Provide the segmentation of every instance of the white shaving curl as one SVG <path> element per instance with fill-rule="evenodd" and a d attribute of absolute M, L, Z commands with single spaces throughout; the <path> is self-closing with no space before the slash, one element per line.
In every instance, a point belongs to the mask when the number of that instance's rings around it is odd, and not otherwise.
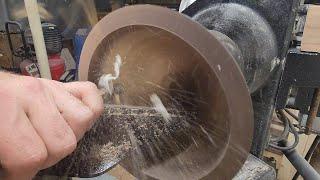
<path fill-rule="evenodd" d="M 119 77 L 120 73 L 120 69 L 122 62 L 120 55 L 118 54 L 117 56 L 116 54 L 114 66 L 115 75 L 115 79 L 117 79 Z"/>
<path fill-rule="evenodd" d="M 122 62 L 121 57 L 119 54 L 115 56 L 114 69 L 114 76 L 111 74 L 103 74 L 100 78 L 98 84 L 99 88 L 100 88 L 104 91 L 109 93 L 109 95 L 112 95 L 113 91 L 113 85 L 112 81 L 118 79 L 120 75 L 120 69 Z"/>
<path fill-rule="evenodd" d="M 166 122 L 169 122 L 171 119 L 171 117 L 167 110 L 164 106 L 161 100 L 156 94 L 152 94 L 150 97 L 150 99 L 156 111 L 161 114 Z"/>

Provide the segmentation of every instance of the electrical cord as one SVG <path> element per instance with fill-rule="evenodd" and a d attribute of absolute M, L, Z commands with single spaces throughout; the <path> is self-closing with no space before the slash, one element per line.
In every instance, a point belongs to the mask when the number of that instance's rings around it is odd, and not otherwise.
<path fill-rule="evenodd" d="M 271 137 L 270 141 L 273 142 L 277 143 L 278 142 L 282 140 L 286 139 L 286 138 L 290 131 L 289 122 L 288 124 L 288 119 L 284 119 L 280 118 L 278 119 L 281 120 L 284 126 L 284 129 L 279 137 Z"/>
<path fill-rule="evenodd" d="M 297 116 L 289 110 L 287 108 L 285 109 L 284 109 L 287 114 L 288 114 L 293 118 L 299 123 L 300 123 L 300 120 L 298 116 Z M 295 127 L 299 129 L 298 134 L 304 134 L 305 132 L 304 128 L 303 130 L 302 127 L 298 124 L 293 124 L 294 126 Z"/>
<path fill-rule="evenodd" d="M 291 122 L 285 115 L 283 110 L 278 110 L 277 113 L 277 115 L 279 114 L 278 118 L 283 122 L 288 122 L 290 130 L 294 136 L 294 140 L 295 139 L 293 144 L 289 146 L 279 146 L 277 141 L 277 145 L 276 143 L 270 143 L 270 147 L 283 151 L 290 150 L 295 148 L 299 142 L 299 135 L 295 128 Z"/>

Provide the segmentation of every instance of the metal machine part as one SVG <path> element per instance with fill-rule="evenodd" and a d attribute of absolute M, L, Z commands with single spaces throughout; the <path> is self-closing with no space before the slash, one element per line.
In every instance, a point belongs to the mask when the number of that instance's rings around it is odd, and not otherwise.
<path fill-rule="evenodd" d="M 308 134 L 312 133 L 316 134 L 320 134 L 319 117 L 320 119 L 319 106 L 319 99 L 320 75 L 318 70 L 320 66 L 319 61 L 320 56 L 319 53 L 309 52 L 301 52 L 301 41 L 305 24 L 306 19 L 308 10 L 310 6 L 309 4 L 304 4 L 299 7 L 298 12 L 296 19 L 295 28 L 293 32 L 294 36 L 292 41 L 291 48 L 288 53 L 287 59 L 285 63 L 285 66 L 278 94 L 276 106 L 277 109 L 282 109 L 287 107 L 299 110 L 300 114 L 298 119 L 300 131 Z"/>
<path fill-rule="evenodd" d="M 312 127 L 310 128 L 310 132 L 314 134 L 318 134 L 319 136 L 320 132 L 320 117 L 316 117 L 312 124 Z M 308 119 L 308 114 L 301 114 L 300 113 L 298 121 L 299 119 L 300 123 L 299 124 L 302 129 L 303 127 L 303 131 L 305 129 Z"/>
<path fill-rule="evenodd" d="M 276 108 L 281 109 L 285 108 L 288 104 L 287 100 L 289 96 L 293 96 L 295 98 L 294 102 L 288 106 L 292 108 L 299 109 L 302 114 L 308 114 L 314 91 L 315 88 L 320 87 L 320 73 L 318 69 L 320 65 L 319 60 L 320 56 L 318 53 L 302 52 L 298 49 L 292 47 L 288 53 L 282 80 L 281 81 L 278 95 L 277 100 L 277 104 Z"/>
<path fill-rule="evenodd" d="M 254 180 L 276 180 L 276 173 L 275 169 L 270 166 L 260 159 L 252 155 L 249 155 L 247 160 L 240 171 L 237 174 L 233 179 L 234 180 L 243 180 L 247 179 Z"/>
<path fill-rule="evenodd" d="M 291 38 L 295 17 L 300 1 L 298 0 L 281 0 L 277 1 L 269 0 L 260 1 L 244 0 L 198 0 L 193 3 L 182 12 L 187 15 L 198 21 L 210 30 L 215 30 L 224 33 L 238 45 L 241 51 L 245 62 L 253 63 L 253 68 L 246 66 L 244 72 L 252 73 L 256 67 L 260 66 L 260 64 L 254 64 L 258 62 L 273 63 L 270 66 L 274 68 L 256 69 L 258 74 L 265 74 L 268 78 L 257 78 L 252 82 L 256 81 L 258 86 L 250 90 L 256 91 L 251 94 L 254 111 L 255 127 L 253 145 L 251 149 L 251 153 L 259 157 L 261 157 L 264 150 L 267 146 L 269 141 L 269 130 L 271 117 L 274 111 L 275 101 L 280 79 L 283 69 L 284 62 L 288 49 Z M 275 44 L 276 50 L 267 44 L 269 43 L 274 44 L 272 37 L 269 42 L 259 47 L 269 48 L 256 51 L 265 50 L 270 50 L 271 54 L 276 51 L 276 64 L 272 62 L 272 56 L 267 56 L 261 59 L 258 52 L 258 58 L 254 58 L 255 52 L 250 52 L 258 48 L 247 49 L 254 38 L 248 35 L 252 33 L 252 28 L 258 31 L 264 31 L 258 26 L 254 26 L 257 22 L 247 20 L 258 20 L 263 23 L 266 31 L 270 31 L 275 37 Z M 265 69 L 273 69 L 273 71 L 268 73 Z M 254 44 L 260 45 L 260 42 L 254 42 Z M 269 37 L 269 33 L 262 36 Z M 250 79 L 248 75 L 247 82 L 250 82 Z M 239 16 L 233 12 L 238 12 Z M 221 22 L 221 18 L 225 20 Z M 270 67 L 269 63 L 266 67 Z M 241 27 L 239 28 L 232 28 L 234 27 Z M 251 76 L 253 78 L 254 72 Z M 249 57 L 248 52 L 251 54 Z"/>
<path fill-rule="evenodd" d="M 316 150 L 320 142 L 320 136 L 316 136 L 316 137 L 311 145 L 311 146 L 307 153 L 305 157 L 305 160 L 308 162 L 310 162 L 311 158 Z M 298 179 L 299 175 L 300 175 L 298 171 L 297 171 L 292 179 L 293 180 L 294 180 Z"/>
<path fill-rule="evenodd" d="M 241 64 L 244 64 L 244 68 L 242 72 L 244 75 L 251 93 L 252 93 L 259 89 L 268 79 L 275 66 L 281 61 L 277 57 L 277 47 L 275 35 L 268 22 L 256 12 L 253 9 L 246 6 L 234 3 L 216 3 L 192 15 L 192 19 L 198 22 L 208 29 L 211 30 L 215 30 L 221 32 L 234 41 L 234 42 L 239 48 L 243 57 Z"/>
<path fill-rule="evenodd" d="M 122 86 L 122 93 L 118 94 L 116 99 L 114 94 L 105 96 L 105 103 L 111 105 L 119 103 L 123 106 L 151 107 L 150 95 L 156 94 L 167 109 L 176 109 L 180 112 L 196 114 L 193 120 L 180 119 L 181 123 L 185 121 L 186 127 L 176 129 L 168 136 L 161 135 L 157 138 L 154 134 L 148 135 L 148 141 L 140 139 L 135 126 L 128 126 L 126 132 L 131 144 L 135 147 L 120 164 L 126 168 L 135 176 L 141 179 L 157 178 L 168 179 L 231 179 L 239 170 L 247 158 L 250 149 L 253 130 L 252 109 L 250 97 L 245 81 L 239 68 L 232 56 L 219 40 L 199 24 L 180 14 L 165 8 L 147 5 L 141 5 L 119 9 L 104 18 L 93 28 L 86 40 L 80 62 L 79 80 L 88 80 L 98 84 L 100 77 L 105 74 L 114 72 L 114 57 L 119 54 L 122 58 L 119 78 L 114 81 L 113 86 Z M 108 134 L 103 133 L 106 126 L 95 130 L 98 134 L 92 137 L 90 143 L 98 143 L 94 138 L 121 137 L 119 128 L 112 128 Z M 80 164 L 76 164 L 81 170 L 86 164 Z M 98 147 L 96 151 L 103 151 Z"/>
<path fill-rule="evenodd" d="M 57 26 L 51 23 L 43 23 L 41 24 L 42 26 L 43 32 L 46 48 L 48 54 L 56 54 L 61 52 L 62 48 L 62 36 L 60 32 L 60 31 Z"/>
<path fill-rule="evenodd" d="M 304 179 L 312 180 L 316 180 L 320 179 L 320 176 L 314 168 L 310 165 L 308 161 L 303 158 L 295 149 L 293 149 L 291 150 L 283 151 L 288 160 L 289 160 L 303 178 Z"/>
<path fill-rule="evenodd" d="M 239 66 L 239 67 L 243 73 L 245 69 L 245 66 L 243 56 L 241 51 L 237 44 L 234 41 L 224 34 L 220 33 L 219 31 L 211 30 L 210 31 L 223 45 L 229 52 L 234 58 Z"/>
<path fill-rule="evenodd" d="M 45 43 L 47 52 L 49 55 L 56 54 L 60 53 L 62 49 L 62 36 L 60 31 L 56 25 L 51 23 L 45 22 L 44 22 L 41 24 Z M 25 35 L 27 43 L 32 46 L 33 46 L 33 41 L 30 28 L 27 28 L 25 31 Z"/>
<path fill-rule="evenodd" d="M 301 135 L 303 133 L 308 135 L 312 133 L 319 135 L 320 131 L 319 127 L 319 107 L 320 101 L 319 78 L 318 71 L 320 64 L 318 63 L 319 57 L 319 53 L 303 52 L 300 51 L 301 41 L 304 29 L 308 9 L 310 5 L 304 5 L 302 1 L 302 5 L 298 9 L 295 26 L 293 33 L 293 37 L 290 50 L 289 51 L 284 65 L 284 69 L 280 83 L 279 91 L 277 97 L 276 107 L 277 111 L 284 112 L 283 109 L 295 120 L 299 123 L 289 129 L 295 136 L 295 142 L 291 145 L 289 147 L 285 140 L 284 141 L 278 140 L 278 145 L 270 144 L 270 146 L 282 151 L 297 170 L 297 171 L 293 178 L 294 180 L 298 178 L 299 174 L 305 179 L 319 179 L 320 175 L 316 171 L 308 162 L 319 143 L 319 136 L 317 136 L 312 145 L 305 158 L 301 157 L 294 148 L 297 144 L 298 137 L 296 127 Z M 295 115 L 285 108 L 290 108 L 300 110 L 299 116 Z M 291 127 L 292 125 L 288 119 Z"/>
<path fill-rule="evenodd" d="M 317 89 L 320 85 L 320 76 L 318 68 L 320 67 L 319 61 L 319 57 L 320 57 L 318 53 L 302 52 L 296 48 L 291 48 L 288 54 L 278 94 L 276 106 L 277 109 L 282 109 L 288 107 L 300 110 L 301 115 L 299 119 L 302 130 L 306 133 L 314 133 L 319 134 L 320 130 L 318 125 L 319 123 L 316 119 L 320 116 L 319 109 L 319 93 Z"/>

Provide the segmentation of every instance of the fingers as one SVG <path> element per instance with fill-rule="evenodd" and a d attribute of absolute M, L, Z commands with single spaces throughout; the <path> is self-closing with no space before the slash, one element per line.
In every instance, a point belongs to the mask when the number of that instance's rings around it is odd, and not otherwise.
<path fill-rule="evenodd" d="M 84 104 L 77 98 L 67 91 L 65 89 L 63 85 L 63 83 L 48 81 L 47 80 L 43 83 L 45 83 L 54 90 L 52 93 L 55 102 L 60 112 L 63 117 L 67 122 L 73 131 L 77 139 L 77 141 L 81 139 L 86 131 L 93 125 L 95 118 L 94 112 L 87 106 Z"/>
<path fill-rule="evenodd" d="M 57 108 L 54 100 L 51 93 L 49 93 L 53 90 L 48 87 L 39 80 L 34 78 L 33 80 L 26 82 L 25 86 L 32 86 L 33 90 L 26 98 L 25 102 L 29 102 L 23 105 L 27 115 L 34 128 L 43 141 L 47 149 L 48 156 L 44 167 L 48 167 L 51 166 L 72 152 L 76 147 L 77 142 L 73 131 L 61 115 Z"/>
<path fill-rule="evenodd" d="M 73 82 L 69 83 L 62 84 L 66 89 L 68 91 L 74 96 L 80 99 L 81 99 L 81 101 L 91 109 L 94 114 L 94 118 L 98 118 L 103 111 L 103 100 L 101 96 L 100 97 L 100 92 L 97 88 L 95 84 L 90 82 Z"/>
<path fill-rule="evenodd" d="M 17 106 L 17 102 L 15 97 L 10 96 L 6 95 L 0 93 L 1 101 L 7 103 L 0 103 L 0 110 L 1 118 L 2 122 L 0 128 L 0 159 L 2 168 L 6 171 L 5 179 L 31 179 L 40 169 L 40 168 L 45 162 L 48 156 L 47 152 L 46 147 L 42 140 L 35 130 L 21 107 Z"/>
<path fill-rule="evenodd" d="M 0 87 L 0 95 L 1 99 L 0 104 L 1 123 L 0 130 L 0 163 L 6 172 L 7 179 L 30 179 L 41 169 L 51 166 L 69 154 L 75 149 L 77 142 L 96 118 L 100 115 L 103 109 L 103 102 L 98 90 L 94 84 L 90 83 L 74 83 L 64 84 L 51 81 L 19 76 L 15 80 L 2 82 L 5 86 Z"/>

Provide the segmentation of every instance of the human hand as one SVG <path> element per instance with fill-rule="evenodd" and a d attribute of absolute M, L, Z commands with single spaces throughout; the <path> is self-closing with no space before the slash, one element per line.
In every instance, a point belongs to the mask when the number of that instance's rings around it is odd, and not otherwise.
<path fill-rule="evenodd" d="M 87 82 L 82 82 L 62 83 L 55 81 L 22 76 L 11 75 L 5 78 L 0 74 L 0 100 L 0 161 L 5 173 L 5 179 L 31 179 L 39 170 L 50 167 L 72 152 L 76 148 L 77 142 L 93 124 L 103 111 L 103 102 L 98 89 L 93 83 Z"/>

